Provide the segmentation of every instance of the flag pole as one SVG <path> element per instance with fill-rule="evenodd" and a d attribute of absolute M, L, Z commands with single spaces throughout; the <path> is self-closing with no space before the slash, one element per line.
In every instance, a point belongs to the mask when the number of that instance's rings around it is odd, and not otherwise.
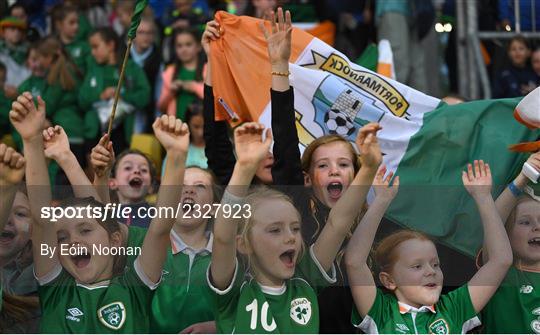
<path fill-rule="evenodd" d="M 127 44 L 127 48 L 125 52 L 123 61 L 118 82 L 117 87 L 115 91 L 114 100 L 112 110 L 109 121 L 107 135 L 108 133 L 109 139 L 111 135 L 113 121 L 115 116 L 117 106 L 120 94 L 121 87 L 123 82 L 125 70 L 129 56 L 129 54 L 131 47 L 132 43 L 132 39 L 128 38 Z"/>
<path fill-rule="evenodd" d="M 115 115 L 118 102 L 123 81 L 126 67 L 132 43 L 136 35 L 136 31 L 140 23 L 142 13 L 147 5 L 149 0 L 137 0 L 131 19 L 131 24 L 127 34 L 128 39 L 127 42 L 127 48 L 125 52 L 117 86 L 115 92 L 113 106 L 109 121 L 108 129 L 107 133 L 110 139 L 111 132 L 112 130 L 112 126 Z"/>

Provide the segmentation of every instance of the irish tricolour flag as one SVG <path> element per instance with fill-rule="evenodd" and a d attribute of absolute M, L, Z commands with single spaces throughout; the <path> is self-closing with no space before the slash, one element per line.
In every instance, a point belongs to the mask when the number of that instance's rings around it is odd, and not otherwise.
<path fill-rule="evenodd" d="M 462 186 L 461 173 L 467 163 L 475 159 L 483 159 L 491 164 L 495 185 L 506 185 L 520 168 L 524 158 L 521 154 L 511 153 L 506 148 L 512 144 L 536 140 L 540 131 L 527 129 L 513 118 L 513 111 L 520 99 L 488 100 L 471 102 L 453 106 L 448 106 L 435 98 L 354 64 L 338 51 L 302 30 L 294 29 L 290 71 L 291 84 L 294 88 L 297 128 L 301 146 L 305 148 L 313 139 L 327 134 L 336 133 L 344 136 L 353 142 L 360 127 L 369 122 L 379 122 L 383 128 L 379 136 L 385 164 L 399 175 L 402 185 L 398 196 L 389 210 L 387 217 L 406 227 L 424 231 L 457 249 L 472 256 L 481 244 L 482 228 L 474 204 Z M 219 12 L 216 17 L 224 29 L 223 37 L 212 44 L 211 59 L 217 118 L 229 120 L 233 126 L 245 121 L 257 120 L 271 126 L 270 98 L 271 76 L 265 41 L 257 19 Z M 494 197 L 503 189 L 494 187 Z"/>

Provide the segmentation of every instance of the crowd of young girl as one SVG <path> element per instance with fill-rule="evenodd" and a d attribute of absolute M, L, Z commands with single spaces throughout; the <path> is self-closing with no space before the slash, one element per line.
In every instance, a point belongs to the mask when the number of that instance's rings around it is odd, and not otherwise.
<path fill-rule="evenodd" d="M 537 45 L 533 47 L 530 41 L 521 35 L 517 35 L 510 40 L 507 46 L 507 56 L 509 63 L 498 71 L 493 78 L 493 96 L 496 98 L 507 98 L 523 96 L 527 94 L 537 87 L 540 82 L 540 47 Z"/>
<path fill-rule="evenodd" d="M 164 114 L 156 118 L 151 129 L 167 153 L 159 187 L 156 169 L 147 155 L 135 150 L 119 150 L 118 142 L 125 141 L 126 129 L 116 128 L 110 136 L 102 136 L 95 102 L 113 97 L 118 43 L 107 28 L 90 33 L 90 50 L 94 60 L 85 64 L 86 75 L 78 92 L 77 67 L 69 68 L 69 58 L 41 45 L 30 50 L 37 64 L 26 87 L 11 105 L 9 120 L 20 137 L 24 155 L 0 143 L 0 267 L 2 271 L 0 314 L 1 332 L 37 332 L 70 333 L 232 333 L 292 333 L 355 332 L 353 326 L 366 333 L 465 333 L 482 324 L 486 333 L 540 333 L 537 286 L 540 282 L 540 203 L 521 192 L 529 180 L 521 173 L 494 201 L 490 164 L 478 159 L 464 167 L 462 182 L 478 209 L 484 230 L 484 246 L 478 255 L 478 271 L 450 293 L 443 290 L 445 265 L 441 263 L 436 242 L 422 232 L 401 230 L 382 235 L 379 226 L 388 224 L 382 217 L 399 190 L 400 178 L 384 167 L 377 137 L 380 125 L 371 122 L 359 130 L 355 145 L 336 135 L 319 137 L 300 155 L 295 125 L 293 92 L 287 75 L 291 48 L 291 14 L 280 9 L 260 29 L 267 42 L 272 80 L 272 130 L 252 121 L 235 128 L 231 143 L 225 123 L 214 120 L 211 67 L 185 55 L 200 46 L 192 32 L 180 31 L 172 39 L 179 62 L 167 69 L 163 77 L 170 89 L 184 92 L 181 100 L 162 94 L 159 100 Z M 84 216 L 52 222 L 41 215 L 43 207 L 106 209 L 111 200 L 139 212 L 138 208 L 149 208 L 148 195 L 157 192 L 156 208 L 182 208 L 179 216 L 130 216 L 121 220 Z M 54 161 L 72 187 L 73 195 L 56 204 L 52 199 L 49 160 Z M 122 97 L 130 105 L 142 104 L 148 86 L 134 67 Z M 78 121 L 86 127 L 71 130 L 61 114 L 78 100 L 94 113 Z M 207 23 L 200 45 L 209 57 L 209 45 L 225 33 L 215 20 Z M 93 146 L 87 159 L 95 176 L 89 181 L 77 151 L 92 141 Z M 67 9 L 55 16 L 59 30 L 68 29 L 71 12 Z M 93 251 L 102 247 L 141 251 L 125 255 L 100 254 Z M 193 96 L 204 92 L 204 110 L 190 105 Z M 60 33 L 60 40 L 51 39 L 49 43 L 73 44 L 72 35 Z M 526 161 L 540 171 L 540 153 L 534 153 Z M 210 217 L 190 215 L 203 206 L 212 209 Z M 237 215 L 228 215 L 219 208 L 228 206 L 242 209 Z M 194 158 L 203 146 L 208 161 Z M 370 187 L 376 194 L 368 207 L 366 200 Z M 60 252 L 63 246 L 77 249 L 70 255 Z M 204 87 L 196 84 L 204 77 Z"/>

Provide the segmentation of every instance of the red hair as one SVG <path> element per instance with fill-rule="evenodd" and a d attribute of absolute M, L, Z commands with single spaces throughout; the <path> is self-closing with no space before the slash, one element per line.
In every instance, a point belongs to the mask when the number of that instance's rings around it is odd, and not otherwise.
<path fill-rule="evenodd" d="M 397 247 L 403 242 L 410 240 L 416 239 L 424 241 L 433 241 L 425 234 L 417 231 L 407 230 L 399 230 L 384 238 L 378 245 L 375 250 L 375 254 L 374 256 L 376 264 L 380 271 L 389 271 L 393 266 L 396 262 L 399 256 L 396 251 Z"/>

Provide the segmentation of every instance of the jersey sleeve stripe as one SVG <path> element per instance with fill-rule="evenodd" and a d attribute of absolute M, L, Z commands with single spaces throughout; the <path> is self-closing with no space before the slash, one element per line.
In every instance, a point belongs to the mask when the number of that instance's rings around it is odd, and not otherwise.
<path fill-rule="evenodd" d="M 162 278 L 162 274 L 159 279 L 155 284 L 144 272 L 139 263 L 139 257 L 137 257 L 137 258 L 134 262 L 134 269 L 136 273 L 139 278 L 150 290 L 154 290 L 158 287 L 161 282 Z"/>
<path fill-rule="evenodd" d="M 366 315 L 360 324 L 352 324 L 357 328 L 358 328 L 362 331 L 367 334 L 379 334 L 378 328 L 376 322 L 368 315 Z"/>
<path fill-rule="evenodd" d="M 333 262 L 330 272 L 331 272 L 330 277 L 328 274 L 323 268 L 322 266 L 316 257 L 314 253 L 313 248 L 314 245 L 310 245 L 309 252 L 310 256 L 322 275 L 325 280 L 332 284 L 333 284 L 337 281 L 336 274 L 335 264 Z"/>
<path fill-rule="evenodd" d="M 63 268 L 59 262 L 57 262 L 54 267 L 53 269 L 52 269 L 46 274 L 40 277 L 37 276 L 35 272 L 35 267 L 33 271 L 34 275 L 34 276 L 40 286 L 46 285 L 47 284 L 51 282 L 58 277 L 61 273 Z"/>
<path fill-rule="evenodd" d="M 221 295 L 225 295 L 230 292 L 233 287 L 236 280 L 238 268 L 239 268 L 238 260 L 239 259 L 235 258 L 235 268 L 234 273 L 229 285 L 225 290 L 221 290 L 215 287 L 212 282 L 210 271 L 211 265 L 210 263 L 207 269 L 207 273 L 206 278 L 207 276 L 207 282 L 211 290 L 215 292 L 216 294 Z"/>
<path fill-rule="evenodd" d="M 474 317 L 468 320 L 463 324 L 461 333 L 464 334 L 465 334 L 476 327 L 481 325 L 481 322 L 477 315 Z"/>

